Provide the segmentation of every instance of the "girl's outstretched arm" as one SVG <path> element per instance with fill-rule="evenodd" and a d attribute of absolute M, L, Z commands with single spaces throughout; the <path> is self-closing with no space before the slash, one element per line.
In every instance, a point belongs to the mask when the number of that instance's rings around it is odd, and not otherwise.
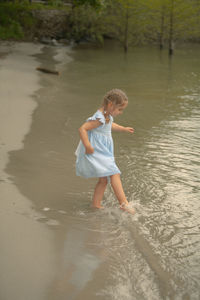
<path fill-rule="evenodd" d="M 134 133 L 134 129 L 131 127 L 125 127 L 117 124 L 113 122 L 112 125 L 112 130 L 114 131 L 125 132 Z"/>
<path fill-rule="evenodd" d="M 94 151 L 94 149 L 91 144 L 88 137 L 88 131 L 98 127 L 103 124 L 99 121 L 97 120 L 93 120 L 85 123 L 79 128 L 79 132 L 80 138 L 81 139 L 84 146 L 86 150 L 86 154 L 92 154 Z"/>

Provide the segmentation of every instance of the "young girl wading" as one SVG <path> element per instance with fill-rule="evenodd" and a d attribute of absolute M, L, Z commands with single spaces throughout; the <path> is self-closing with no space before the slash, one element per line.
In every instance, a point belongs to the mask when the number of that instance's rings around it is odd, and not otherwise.
<path fill-rule="evenodd" d="M 88 178 L 95 177 L 99 178 L 98 182 L 95 188 L 92 206 L 96 208 L 102 208 L 101 203 L 109 178 L 114 192 L 120 204 L 120 208 L 131 213 L 134 213 L 134 209 L 129 207 L 128 202 L 123 189 L 120 177 L 120 171 L 116 165 L 113 150 L 113 142 L 111 132 L 111 130 L 116 131 L 132 133 L 134 132 L 134 128 L 121 126 L 113 122 L 113 118 L 123 113 L 123 110 L 128 106 L 128 99 L 125 93 L 118 89 L 113 89 L 107 93 L 104 97 L 102 105 L 92 117 L 88 118 L 86 122 L 79 128 L 80 138 L 81 140 L 76 151 L 77 160 L 76 161 L 76 175 Z"/>

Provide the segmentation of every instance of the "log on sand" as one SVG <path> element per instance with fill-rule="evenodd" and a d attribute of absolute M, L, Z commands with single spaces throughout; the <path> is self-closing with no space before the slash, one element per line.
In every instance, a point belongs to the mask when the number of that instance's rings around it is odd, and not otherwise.
<path fill-rule="evenodd" d="M 37 67 L 36 70 L 46 73 L 50 74 L 59 75 L 59 72 L 57 71 L 50 70 L 45 68 Z"/>

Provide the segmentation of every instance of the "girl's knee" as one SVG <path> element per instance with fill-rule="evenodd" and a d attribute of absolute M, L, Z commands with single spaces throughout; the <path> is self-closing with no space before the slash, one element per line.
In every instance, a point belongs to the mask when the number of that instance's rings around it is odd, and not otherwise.
<path fill-rule="evenodd" d="M 99 179 L 99 183 L 102 185 L 106 186 L 108 182 L 107 177 L 102 177 L 100 178 Z"/>
<path fill-rule="evenodd" d="M 120 177 L 120 173 L 118 173 L 111 175 L 110 178 L 113 178 Z"/>
<path fill-rule="evenodd" d="M 116 180 L 121 180 L 120 173 L 118 173 L 110 176 L 111 182 L 111 183 Z"/>

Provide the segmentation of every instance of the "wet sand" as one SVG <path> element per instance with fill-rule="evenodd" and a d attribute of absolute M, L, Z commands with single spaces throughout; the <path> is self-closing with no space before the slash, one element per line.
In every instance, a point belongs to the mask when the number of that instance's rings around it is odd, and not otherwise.
<path fill-rule="evenodd" d="M 0 263 L 0 298 L 3 300 L 21 299 L 19 300 L 36 299 L 45 299 L 46 291 L 49 284 L 52 281 L 55 258 L 52 249 L 53 236 L 51 231 L 43 223 L 38 221 L 44 218 L 43 214 L 35 210 L 33 204 L 28 197 L 24 196 L 17 187 L 15 178 L 9 174 L 5 170 L 9 162 L 9 157 L 12 151 L 18 151 L 24 148 L 24 141 L 31 128 L 32 122 L 32 115 L 37 107 L 36 96 L 36 92 L 41 88 L 40 81 L 40 75 L 35 69 L 38 65 L 37 55 L 41 53 L 44 46 L 27 43 L 2 43 L 0 49 L 1 56 L 0 61 L 0 150 L 1 157 L 0 164 L 0 212 L 1 216 L 0 233 L 1 248 Z M 14 165 L 10 164 L 11 174 L 15 169 L 17 177 L 19 164 L 23 169 L 24 162 L 18 160 Z"/>
<path fill-rule="evenodd" d="M 9 53 L 1 62 L 0 76 L 2 81 L 7 82 L 1 90 L 3 101 L 0 106 L 5 110 L 0 109 L 2 115 L 1 122 L 2 137 L 1 144 L 1 152 L 4 158 L 1 168 L 1 183 L 0 187 L 1 201 L 1 214 L 0 239 L 2 243 L 0 292 L 2 299 L 38 300 L 75 299 L 82 299 L 82 290 L 87 286 L 99 264 L 103 260 L 101 253 L 99 258 L 90 251 L 89 257 L 87 245 L 88 241 L 96 239 L 96 232 L 88 233 L 87 227 L 79 229 L 79 224 L 82 228 L 82 210 L 93 213 L 89 208 L 88 197 L 92 183 L 88 184 L 85 195 L 81 192 L 85 187 L 85 182 L 79 182 L 78 187 L 74 169 L 73 150 L 79 138 L 71 130 L 73 115 L 68 110 L 70 95 L 65 99 L 66 103 L 60 103 L 59 91 L 63 89 L 58 76 L 40 73 L 34 69 L 39 66 L 58 70 L 62 73 L 62 68 L 66 66 L 71 59 L 67 53 L 71 49 L 48 47 L 24 43 L 8 46 Z M 97 285 L 90 291 L 85 290 L 85 295 L 92 294 Z M 102 281 L 97 271 L 98 281 Z M 78 229 L 74 228 L 77 219 Z M 64 104 L 65 110 L 60 109 Z"/>

